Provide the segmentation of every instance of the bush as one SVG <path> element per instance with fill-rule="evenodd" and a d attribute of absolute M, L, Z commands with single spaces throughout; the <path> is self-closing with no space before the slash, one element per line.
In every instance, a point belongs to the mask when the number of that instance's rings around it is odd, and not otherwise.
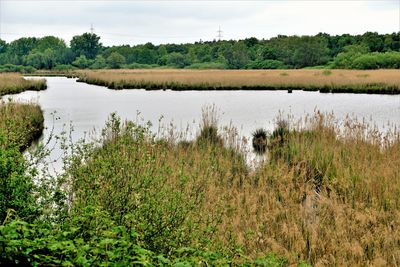
<path fill-rule="evenodd" d="M 126 69 L 147 69 L 156 68 L 160 66 L 156 64 L 143 64 L 137 63 L 133 63 L 131 64 L 123 65 L 123 68 Z"/>
<path fill-rule="evenodd" d="M 16 72 L 23 73 L 32 73 L 36 71 L 37 70 L 33 67 L 29 66 L 16 65 L 10 64 L 6 64 L 4 65 L 0 65 L 0 73 Z"/>
<path fill-rule="evenodd" d="M 59 64 L 61 65 L 56 65 L 53 69 L 53 70 L 58 71 L 65 71 L 76 70 L 77 68 L 73 66 L 68 64 L 69 65 Z"/>
<path fill-rule="evenodd" d="M 83 69 L 87 68 L 91 65 L 93 64 L 93 60 L 91 60 L 87 59 L 85 55 L 82 55 L 78 57 L 72 62 L 72 65 L 78 68 Z"/>
<path fill-rule="evenodd" d="M 228 256 L 218 252 L 213 252 L 184 247 L 174 250 L 170 255 L 165 255 L 146 249 L 140 241 L 140 235 L 132 229 L 117 225 L 106 212 L 94 207 L 87 207 L 80 215 L 72 216 L 61 225 L 35 224 L 29 224 L 20 220 L 10 220 L 5 224 L 0 226 L 0 262 L 6 266 L 105 266 L 162 266 L 272 266 L 277 267 L 286 266 L 287 262 L 284 258 L 269 254 L 254 261 L 244 258 Z"/>
<path fill-rule="evenodd" d="M 167 55 L 166 64 L 167 65 L 179 68 L 183 68 L 189 65 L 190 65 L 190 63 L 186 57 L 182 54 L 177 52 L 174 52 Z"/>
<path fill-rule="evenodd" d="M 249 69 L 286 69 L 289 67 L 281 61 L 277 60 L 263 60 L 261 61 L 254 61 L 246 65 L 246 68 Z"/>
<path fill-rule="evenodd" d="M 353 53 L 355 52 L 349 53 L 350 52 L 345 53 L 341 53 L 334 59 L 333 63 L 333 67 L 336 68 L 360 69 L 364 70 L 371 69 L 400 69 L 400 52 L 390 51 L 392 52 L 378 53 L 380 52 L 366 53 Z"/>
<path fill-rule="evenodd" d="M 143 241 L 149 249 L 162 252 L 167 252 L 174 248 L 179 247 L 187 243 L 196 226 L 192 224 L 192 229 L 186 228 L 195 200 L 184 193 L 191 188 L 196 188 L 196 183 L 193 184 L 191 176 L 171 178 L 172 167 L 167 160 L 160 162 L 161 158 L 167 158 L 171 151 L 171 147 L 165 142 L 158 142 L 154 139 L 146 128 L 129 123 L 125 126 L 121 125 L 119 118 L 113 115 L 103 132 L 103 145 L 101 149 L 90 149 L 75 159 L 69 169 L 68 174 L 71 178 L 72 193 L 75 197 L 72 209 L 77 213 L 87 205 L 100 206 L 119 224 L 134 228 L 140 234 Z M 122 155 L 120 151 L 128 152 Z"/>
<path fill-rule="evenodd" d="M 106 61 L 109 67 L 113 69 L 117 69 L 121 67 L 126 61 L 125 57 L 117 52 L 114 52 L 110 54 L 111 55 L 107 57 Z"/>
<path fill-rule="evenodd" d="M 227 68 L 226 64 L 217 62 L 206 62 L 202 63 L 194 63 L 186 67 L 188 69 L 225 69 Z"/>
<path fill-rule="evenodd" d="M 0 210 L 0 221 L 2 222 L 5 220 L 8 210 L 13 210 L 18 216 L 24 220 L 33 221 L 38 215 L 39 208 L 36 203 L 36 200 L 33 195 L 34 185 L 31 177 L 26 174 L 27 165 L 22 155 L 19 150 L 18 146 L 7 144 L 4 137 L 0 134 Z"/>

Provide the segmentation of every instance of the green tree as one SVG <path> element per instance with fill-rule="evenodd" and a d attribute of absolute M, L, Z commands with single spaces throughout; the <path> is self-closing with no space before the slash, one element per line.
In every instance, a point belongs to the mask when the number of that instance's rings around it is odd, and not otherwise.
<path fill-rule="evenodd" d="M 98 55 L 98 57 L 97 55 L 94 62 L 90 67 L 90 68 L 95 69 L 102 69 L 107 67 L 107 63 L 105 59 L 102 55 Z"/>
<path fill-rule="evenodd" d="M 190 65 L 190 63 L 183 54 L 176 52 L 174 52 L 167 55 L 167 57 L 166 64 L 172 66 L 178 67 L 179 68 L 183 68 L 186 66 Z"/>
<path fill-rule="evenodd" d="M 33 67 L 37 69 L 43 69 L 45 65 L 45 61 L 44 54 L 35 50 L 31 52 L 30 52 L 25 61 L 26 64 Z"/>
<path fill-rule="evenodd" d="M 268 46 L 263 46 L 259 48 L 257 52 L 257 57 L 262 60 L 276 60 L 278 55 L 277 50 L 272 47 Z"/>
<path fill-rule="evenodd" d="M 369 49 L 367 46 L 363 45 L 350 45 L 343 48 L 343 52 L 339 53 L 335 59 L 333 61 L 333 67 L 336 68 L 353 68 L 353 66 L 355 59 L 364 54 L 368 53 Z"/>
<path fill-rule="evenodd" d="M 323 38 L 305 36 L 297 39 L 296 47 L 293 54 L 293 63 L 296 67 L 300 67 L 300 68 L 309 66 L 313 66 L 325 64 L 328 60 L 328 55 L 329 51 L 327 47 L 327 41 Z"/>
<path fill-rule="evenodd" d="M 88 68 L 92 63 L 91 61 L 87 59 L 85 55 L 80 55 L 82 56 L 77 57 L 72 63 L 73 66 L 83 69 Z"/>
<path fill-rule="evenodd" d="M 368 32 L 362 35 L 362 44 L 363 44 L 368 47 L 371 52 L 382 52 L 384 47 L 384 37 L 375 32 Z"/>
<path fill-rule="evenodd" d="M 126 61 L 125 57 L 118 53 L 119 52 L 114 52 L 108 57 L 107 58 L 107 63 L 109 67 L 113 69 L 117 69 L 121 67 Z"/>
<path fill-rule="evenodd" d="M 47 49 L 51 49 L 54 51 L 56 51 L 64 49 L 67 47 L 64 40 L 61 39 L 53 36 L 45 36 L 47 37 L 40 38 L 37 42 L 36 50 L 43 52 L 47 50 Z"/>
<path fill-rule="evenodd" d="M 85 33 L 83 34 L 78 36 L 74 36 L 71 41 L 70 46 L 72 50 L 75 54 L 77 56 L 83 55 L 87 58 L 90 59 L 94 59 L 96 56 L 100 51 L 102 47 L 102 45 L 100 42 L 100 37 L 95 34 L 89 33 Z"/>
<path fill-rule="evenodd" d="M 37 39 L 35 38 L 20 38 L 10 43 L 9 48 L 11 53 L 15 55 L 20 56 L 28 55 L 30 51 L 36 48 L 37 43 Z"/>
<path fill-rule="evenodd" d="M 224 56 L 228 63 L 228 67 L 234 69 L 240 69 L 244 67 L 249 61 L 249 57 L 247 52 L 246 45 L 242 42 L 236 42 L 229 50 L 225 51 Z"/>
<path fill-rule="evenodd" d="M 17 65 L 22 65 L 24 61 L 23 57 L 28 55 L 35 48 L 37 44 L 37 39 L 35 38 L 20 38 L 10 43 L 8 47 L 8 53 L 9 55 L 7 64 L 8 63 L 9 63 Z"/>
<path fill-rule="evenodd" d="M 7 43 L 3 40 L 0 39 L 0 54 L 3 53 L 5 53 L 7 50 Z"/>

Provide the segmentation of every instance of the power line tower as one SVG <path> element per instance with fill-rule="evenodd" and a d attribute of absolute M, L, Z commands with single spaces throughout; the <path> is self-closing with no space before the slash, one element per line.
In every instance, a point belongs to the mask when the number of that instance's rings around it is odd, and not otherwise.
<path fill-rule="evenodd" d="M 220 25 L 218 31 L 217 30 L 218 36 L 217 34 L 218 41 L 222 41 L 221 40 L 223 36 L 223 30 L 222 32 Z"/>
<path fill-rule="evenodd" d="M 94 34 L 94 28 L 92 23 L 90 28 L 91 34 Z M 1 1 L 2 0 L 0 0 L 0 1 Z"/>

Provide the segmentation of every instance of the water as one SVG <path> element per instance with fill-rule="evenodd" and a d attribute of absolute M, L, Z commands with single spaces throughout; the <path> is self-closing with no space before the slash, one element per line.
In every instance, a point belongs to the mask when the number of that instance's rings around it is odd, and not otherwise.
<path fill-rule="evenodd" d="M 274 120 L 280 112 L 289 113 L 297 118 L 309 114 L 313 114 L 316 109 L 325 112 L 333 112 L 338 119 L 342 119 L 348 115 L 364 118 L 383 129 L 389 124 L 400 126 L 400 96 L 352 94 L 323 94 L 315 92 L 294 91 L 291 95 L 284 91 L 179 91 L 111 90 L 104 87 L 90 85 L 82 83 L 77 83 L 75 79 L 69 79 L 61 77 L 47 77 L 48 90 L 36 92 L 28 91 L 11 97 L 18 101 L 29 101 L 38 102 L 44 111 L 46 129 L 44 133 L 45 140 L 49 135 L 52 128 L 57 135 L 64 130 L 69 131 L 69 124 L 73 125 L 72 139 L 76 140 L 90 133 L 95 135 L 101 130 L 110 113 L 115 112 L 123 119 L 128 119 L 136 121 L 151 121 L 154 125 L 153 129 L 157 131 L 160 119 L 162 124 L 173 123 L 178 130 L 190 128 L 190 132 L 195 133 L 200 121 L 202 108 L 207 105 L 215 105 L 220 111 L 220 125 L 227 125 L 231 123 L 238 128 L 241 135 L 248 137 L 256 128 L 263 127 L 267 129 L 272 129 L 274 125 Z M 53 158 L 58 158 L 62 151 L 56 149 L 52 154 Z"/>

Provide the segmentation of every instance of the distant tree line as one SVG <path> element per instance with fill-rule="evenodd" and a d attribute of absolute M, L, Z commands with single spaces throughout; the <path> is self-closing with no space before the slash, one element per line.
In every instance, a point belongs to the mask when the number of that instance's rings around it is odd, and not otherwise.
<path fill-rule="evenodd" d="M 77 68 L 101 69 L 106 68 L 141 68 L 164 67 L 203 69 L 211 68 L 222 69 L 273 69 L 318 67 L 356 69 L 400 68 L 400 33 L 380 34 L 373 32 L 368 32 L 362 35 L 352 35 L 346 34 L 333 36 L 323 33 L 313 36 L 286 36 L 282 35 L 266 40 L 251 38 L 240 40 L 198 42 L 191 44 L 168 44 L 156 45 L 149 43 L 133 46 L 128 45 L 107 47 L 101 44 L 100 37 L 95 34 L 87 33 L 73 37 L 68 47 L 64 40 L 53 36 L 38 38 L 31 37 L 18 39 L 10 43 L 0 40 L 0 71 L 31 71 L 35 69 L 48 69 L 63 70 Z"/>

